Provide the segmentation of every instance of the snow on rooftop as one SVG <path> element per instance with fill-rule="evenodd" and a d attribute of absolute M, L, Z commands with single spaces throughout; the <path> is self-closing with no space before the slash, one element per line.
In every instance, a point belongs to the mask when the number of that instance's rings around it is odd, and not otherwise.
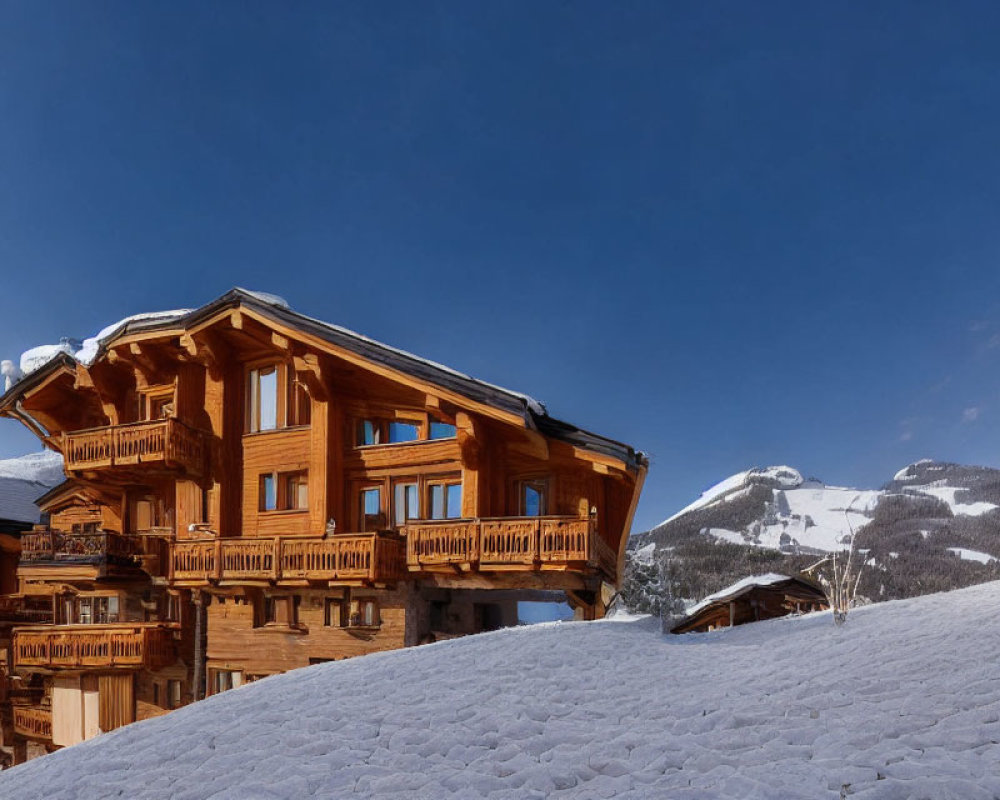
<path fill-rule="evenodd" d="M 958 547 L 950 547 L 946 549 L 955 554 L 961 559 L 975 561 L 984 564 L 997 560 L 996 557 L 984 552 Z"/>
<path fill-rule="evenodd" d="M 0 477 L 18 479 L 38 483 L 48 487 L 52 487 L 62 482 L 65 478 L 63 467 L 63 457 L 59 454 L 48 450 L 13 458 L 0 460 Z"/>
<path fill-rule="evenodd" d="M 1000 583 L 853 610 L 845 626 L 835 628 L 828 613 L 785 618 L 694 636 L 663 636 L 651 620 L 552 624 L 515 629 L 331 663 L 265 679 L 155 719 L 138 723 L 0 773 L 0 797 L 69 800 L 121 797 L 133 800 L 289 800 L 342 797 L 400 800 L 404 798 L 683 798 L 986 798 L 1000 796 L 1000 637 L 985 635 L 1000 613 Z"/>
<path fill-rule="evenodd" d="M 140 322 L 158 322 L 174 319 L 179 319 L 189 313 L 191 309 L 179 309 L 169 311 L 147 312 L 131 315 L 105 327 L 95 335 L 81 341 L 65 338 L 58 344 L 33 347 L 21 354 L 19 365 L 21 372 L 26 375 L 39 369 L 61 353 L 66 353 L 85 365 L 91 364 L 96 357 L 102 344 L 128 324 Z"/>
<path fill-rule="evenodd" d="M 789 576 L 775 573 L 767 573 L 759 576 L 749 576 L 705 598 L 687 610 L 688 615 L 693 615 L 714 602 L 732 596 L 747 588 L 755 586 L 767 586 L 784 581 L 789 580 Z"/>

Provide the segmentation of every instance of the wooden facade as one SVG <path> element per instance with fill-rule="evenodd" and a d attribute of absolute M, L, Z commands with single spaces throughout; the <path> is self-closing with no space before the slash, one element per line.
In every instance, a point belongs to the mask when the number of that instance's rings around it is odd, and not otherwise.
<path fill-rule="evenodd" d="M 803 577 L 768 576 L 770 580 L 760 581 L 748 579 L 707 598 L 695 607 L 689 615 L 675 624 L 671 629 L 671 633 L 705 632 L 789 615 L 824 610 L 829 607 L 823 587 L 811 580 Z"/>
<path fill-rule="evenodd" d="M 20 420 L 64 457 L 67 481 L 39 500 L 50 523 L 22 536 L 13 593 L 0 599 L 0 636 L 9 655 L 3 663 L 4 743 L 23 755 L 26 742 L 52 749 L 279 671 L 516 623 L 519 599 L 566 597 L 581 618 L 599 617 L 621 579 L 625 543 L 648 462 L 632 448 L 554 419 L 537 402 L 307 317 L 254 293 L 236 290 L 195 311 L 122 323 L 87 364 L 63 353 L 0 396 L 0 414 Z"/>

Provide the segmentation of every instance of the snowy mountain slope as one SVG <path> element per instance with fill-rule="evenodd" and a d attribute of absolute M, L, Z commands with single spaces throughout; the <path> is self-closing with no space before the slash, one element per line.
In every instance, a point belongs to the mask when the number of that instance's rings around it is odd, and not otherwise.
<path fill-rule="evenodd" d="M 664 635 L 644 621 L 552 624 L 504 631 L 312 667 L 266 679 L 0 773 L 0 797 L 63 800 L 121 797 L 137 800 L 291 800 L 339 797 L 418 798 L 775 798 L 921 798 L 974 800 L 1000 796 L 1000 637 L 983 635 L 1000 613 L 1000 583 L 956 592 L 873 606 L 854 611 L 843 628 L 835 628 L 829 614 L 780 619 L 708 634 Z"/>
<path fill-rule="evenodd" d="M 852 533 L 870 522 L 880 501 L 891 494 L 935 497 L 948 505 L 953 515 L 980 516 L 1000 507 L 998 503 L 970 499 L 974 491 L 995 482 L 1000 488 L 1000 471 L 983 468 L 967 468 L 925 460 L 901 469 L 885 489 L 874 490 L 828 486 L 815 479 L 804 480 L 798 471 L 788 466 L 757 468 L 738 473 L 707 490 L 696 501 L 667 519 L 652 531 L 659 530 L 700 511 L 703 517 L 714 512 L 723 520 L 730 506 L 750 495 L 755 487 L 770 489 L 771 493 L 760 505 L 759 511 L 748 524 L 739 527 L 717 524 L 705 526 L 704 533 L 720 540 L 793 552 L 819 553 L 842 549 Z"/>

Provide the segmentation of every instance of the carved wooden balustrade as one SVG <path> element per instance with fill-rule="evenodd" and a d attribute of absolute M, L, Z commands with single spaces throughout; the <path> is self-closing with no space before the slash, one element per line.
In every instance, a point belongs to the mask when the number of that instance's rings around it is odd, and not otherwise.
<path fill-rule="evenodd" d="M 262 580 L 278 582 L 302 580 L 388 582 L 398 580 L 405 571 L 403 541 L 393 533 L 381 533 L 339 534 L 326 538 L 281 537 L 267 538 L 239 538 L 174 542 L 172 546 L 170 579 L 176 583 L 196 584 L 219 581 Z"/>
<path fill-rule="evenodd" d="M 133 539 L 113 532 L 101 531 L 90 533 L 68 533 L 51 530 L 38 530 L 21 535 L 21 563 L 53 562 L 69 562 L 90 563 L 98 561 L 106 561 L 130 565 L 136 563 L 141 550 L 140 545 Z"/>
<path fill-rule="evenodd" d="M 175 660 L 175 645 L 171 626 L 155 623 L 57 626 L 48 628 L 19 628 L 14 631 L 13 646 L 15 667 L 39 667 L 52 669 L 89 667 L 100 668 L 118 667 L 156 669 L 169 665 Z"/>
<path fill-rule="evenodd" d="M 590 517 L 546 516 L 542 517 L 516 517 L 463 520 L 419 521 L 406 526 L 407 564 L 411 571 L 448 566 L 464 569 L 499 570 L 584 569 L 598 570 L 608 577 L 614 579 L 616 558 L 612 549 L 598 534 L 596 520 Z"/>
<path fill-rule="evenodd" d="M 175 418 L 165 419 L 102 427 L 66 433 L 63 438 L 63 450 L 67 471 L 74 471 L 152 463 L 158 463 L 170 468 L 180 468 L 191 474 L 200 474 L 204 471 L 207 448 L 204 434 Z"/>
<path fill-rule="evenodd" d="M 52 740 L 52 717 L 51 710 L 30 706 L 15 706 L 13 708 L 13 723 L 15 733 L 28 738 L 44 740 Z"/>
<path fill-rule="evenodd" d="M 52 597 L 48 595 L 6 595 L 0 597 L 0 622 L 30 623 L 39 624 L 51 624 L 54 620 Z"/>

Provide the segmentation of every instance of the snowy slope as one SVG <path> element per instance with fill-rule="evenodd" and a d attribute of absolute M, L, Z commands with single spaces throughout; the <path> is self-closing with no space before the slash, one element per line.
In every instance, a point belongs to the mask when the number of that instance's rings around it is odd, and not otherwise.
<path fill-rule="evenodd" d="M 136 800 L 297 800 L 304 798 L 601 798 L 834 798 L 995 798 L 1000 790 L 1000 637 L 986 635 L 1000 612 L 1000 583 L 950 593 L 870 606 L 853 612 L 844 628 L 834 628 L 829 613 L 775 620 L 708 634 L 664 636 L 646 621 L 553 624 L 516 629 L 312 667 L 261 681 L 165 716 L 136 724 L 0 774 L 0 797 L 63 800 L 120 797 Z"/>

